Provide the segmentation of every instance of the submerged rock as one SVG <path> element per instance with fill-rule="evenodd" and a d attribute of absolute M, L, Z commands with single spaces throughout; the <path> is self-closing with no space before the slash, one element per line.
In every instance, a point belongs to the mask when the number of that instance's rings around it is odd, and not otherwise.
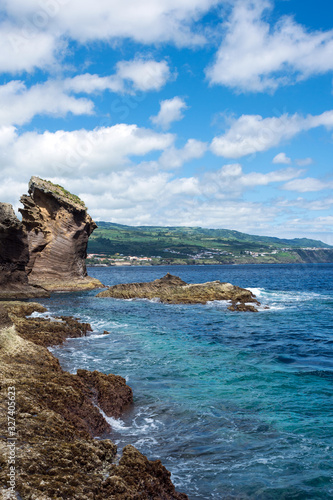
<path fill-rule="evenodd" d="M 88 238 L 97 226 L 88 214 L 85 206 L 80 198 L 70 193 L 60 186 L 33 176 L 29 184 L 29 195 L 23 195 L 20 200 L 25 207 L 19 210 L 22 214 L 22 222 L 28 234 L 29 260 L 26 267 L 30 284 L 39 285 L 50 291 L 66 291 L 92 289 L 102 287 L 101 283 L 97 280 L 88 276 L 85 263 Z"/>
<path fill-rule="evenodd" d="M 48 297 L 49 295 L 47 291 L 40 287 L 31 286 L 28 282 L 27 274 L 25 269 L 29 259 L 28 244 L 27 235 L 22 224 L 16 216 L 12 206 L 7 203 L 0 203 L 0 299 L 20 299 L 42 297 Z"/>
<path fill-rule="evenodd" d="M 176 276 L 167 273 L 163 278 L 146 283 L 135 283 L 114 285 L 99 293 L 96 297 L 109 297 L 126 299 L 135 298 L 144 298 L 151 299 L 158 298 L 161 302 L 168 303 L 179 304 L 177 303 L 192 304 L 200 303 L 204 304 L 209 301 L 222 300 L 231 301 L 230 310 L 247 311 L 257 312 L 257 310 L 254 306 L 247 303 L 254 303 L 260 305 L 253 293 L 249 290 L 238 287 L 231 284 L 218 281 L 207 282 L 200 284 L 188 284 Z"/>
<path fill-rule="evenodd" d="M 62 370 L 58 361 L 44 346 L 55 343 L 54 326 L 63 327 L 67 336 L 70 328 L 74 328 L 71 336 L 82 336 L 87 330 L 87 324 L 81 324 L 73 318 L 62 318 L 58 321 L 43 318 L 43 328 L 34 318 L 25 317 L 35 311 L 42 313 L 46 311 L 40 304 L 30 303 L 7 302 L 0 305 L 0 316 L 2 324 L 0 328 L 0 498 L 21 498 L 27 500 L 69 499 L 78 500 L 104 500 L 110 498 L 119 500 L 144 499 L 187 500 L 187 495 L 176 492 L 168 472 L 159 460 L 150 461 L 132 446 L 126 446 L 119 461 L 116 445 L 108 439 L 93 439 L 110 431 L 110 426 L 97 407 L 101 407 L 107 416 L 118 417 L 121 411 L 132 402 L 132 392 L 122 377 L 81 370 L 75 375 Z M 11 495 L 8 488 L 9 469 L 8 458 L 8 400 L 9 388 L 15 395 L 15 446 L 17 470 L 15 491 Z"/>

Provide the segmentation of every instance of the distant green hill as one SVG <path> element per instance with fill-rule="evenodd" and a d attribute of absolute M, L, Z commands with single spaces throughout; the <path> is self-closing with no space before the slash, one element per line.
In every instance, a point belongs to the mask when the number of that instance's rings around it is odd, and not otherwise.
<path fill-rule="evenodd" d="M 305 238 L 287 239 L 282 239 L 271 237 L 251 235 L 227 229 L 208 229 L 197 227 L 185 227 L 129 226 L 106 222 L 98 222 L 98 227 L 89 239 L 88 252 L 91 253 L 112 255 L 116 254 L 144 256 L 149 257 L 158 256 L 164 259 L 201 259 L 209 258 L 222 263 L 235 262 L 234 257 L 239 258 L 238 262 L 246 262 L 254 260 L 251 253 L 273 252 L 277 250 L 283 262 L 283 256 L 289 249 L 293 250 L 292 261 L 300 261 L 295 255 L 297 250 L 306 248 L 331 249 L 333 254 L 333 247 L 320 241 Z M 268 254 L 263 261 L 270 261 Z M 278 257 L 271 258 L 276 262 Z M 303 252 L 303 257 L 308 254 Z"/>

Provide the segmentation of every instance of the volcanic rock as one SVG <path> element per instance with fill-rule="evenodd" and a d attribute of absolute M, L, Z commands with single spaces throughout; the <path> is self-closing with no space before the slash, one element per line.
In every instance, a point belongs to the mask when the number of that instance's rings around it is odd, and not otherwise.
<path fill-rule="evenodd" d="M 20 299 L 42 297 L 49 297 L 48 292 L 42 288 L 29 285 L 27 274 L 25 268 L 28 263 L 29 257 L 27 236 L 23 225 L 16 216 L 12 206 L 7 203 L 0 203 L 0 299 Z"/>
<path fill-rule="evenodd" d="M 114 285 L 99 293 L 96 297 L 109 297 L 126 299 L 137 298 L 143 298 L 152 299 L 157 298 L 162 302 L 176 304 L 180 303 L 187 304 L 194 304 L 199 303 L 204 304 L 209 301 L 222 300 L 231 301 L 230 310 L 247 311 L 257 312 L 257 308 L 247 303 L 253 303 L 260 305 L 253 293 L 249 290 L 238 287 L 231 284 L 218 281 L 215 281 L 197 284 L 188 284 L 176 276 L 167 273 L 163 278 L 146 283 L 135 283 Z"/>
<path fill-rule="evenodd" d="M 71 499 L 76 500 L 104 500 L 110 498 L 121 500 L 149 499 L 186 500 L 187 496 L 176 491 L 168 472 L 159 460 L 150 461 L 131 445 L 125 447 L 121 458 L 117 457 L 117 446 L 108 439 L 94 439 L 93 435 L 103 437 L 110 430 L 110 426 L 99 410 L 97 404 L 103 408 L 107 416 L 117 416 L 132 400 L 132 391 L 121 377 L 82 370 L 76 375 L 63 371 L 57 359 L 44 346 L 54 342 L 54 325 L 58 323 L 75 327 L 72 336 L 81 335 L 87 330 L 86 324 L 73 323 L 73 319 L 58 318 L 54 321 L 45 318 L 42 329 L 35 319 L 27 316 L 34 312 L 42 313 L 46 311 L 41 305 L 33 303 L 4 302 L 0 307 L 0 316 L 2 323 L 0 327 L 0 498 L 21 498 L 25 500 Z M 15 424 L 14 431 L 17 470 L 15 491 L 11 494 L 9 490 L 8 437 L 8 402 L 12 400 L 15 393 L 15 403 L 12 420 Z"/>
<path fill-rule="evenodd" d="M 24 206 L 20 211 L 23 217 L 22 222 L 28 234 L 29 256 L 29 261 L 26 267 L 30 284 L 39 285 L 50 291 L 64 291 L 87 290 L 102 287 L 101 283 L 97 280 L 88 276 L 85 263 L 88 238 L 97 226 L 88 214 L 85 206 L 80 198 L 70 193 L 60 186 L 33 176 L 29 184 L 29 195 L 23 195 L 20 200 Z"/>

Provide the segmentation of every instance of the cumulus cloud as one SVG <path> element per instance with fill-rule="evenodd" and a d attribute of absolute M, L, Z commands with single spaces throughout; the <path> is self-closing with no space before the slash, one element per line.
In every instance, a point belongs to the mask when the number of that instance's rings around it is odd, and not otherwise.
<path fill-rule="evenodd" d="M 109 90 L 118 93 L 132 93 L 136 91 L 155 91 L 159 90 L 164 86 L 171 76 L 170 68 L 165 60 L 160 62 L 138 58 L 130 61 L 119 61 L 116 65 L 116 70 L 115 74 L 104 77 L 94 74 L 87 73 L 66 79 L 63 84 L 65 90 L 77 93 L 83 92 L 89 94 Z"/>
<path fill-rule="evenodd" d="M 34 85 L 28 88 L 24 82 L 19 80 L 13 80 L 4 85 L 0 86 L 0 125 L 22 125 L 29 122 L 36 115 L 64 116 L 69 112 L 75 115 L 92 114 L 94 110 L 94 103 L 89 99 L 82 97 L 78 98 L 71 94 L 83 93 L 90 94 L 107 90 L 122 94 L 127 93 L 134 93 L 138 91 L 152 91 L 159 90 L 170 77 L 170 70 L 166 61 L 159 62 L 152 60 L 135 59 L 130 61 L 118 61 L 115 74 L 105 77 L 89 74 L 84 74 L 62 80 L 50 80 L 44 83 Z"/>
<path fill-rule="evenodd" d="M 171 125 L 174 121 L 181 121 L 184 117 L 182 111 L 188 108 L 184 100 L 177 96 L 171 99 L 162 101 L 160 104 L 160 110 L 157 115 L 150 118 L 153 123 L 158 126 L 165 130 L 169 129 Z"/>
<path fill-rule="evenodd" d="M 5 19 L 0 24 L 0 70 L 12 72 L 30 71 L 36 68 L 44 68 L 55 62 L 55 56 L 63 49 L 64 40 L 71 39 L 83 44 L 98 40 L 116 42 L 122 39 L 130 39 L 143 44 L 170 42 L 180 46 L 202 45 L 206 40 L 202 33 L 194 28 L 195 23 L 221 0 L 159 0 L 143 0 L 139 3 L 135 0 L 125 0 L 121 2 L 114 0 L 40 0 L 3 0 L 0 9 L 0 19 Z"/>
<path fill-rule="evenodd" d="M 89 114 L 93 112 L 94 105 L 90 100 L 83 98 L 76 98 L 65 93 L 61 82 L 48 82 L 45 84 L 38 84 L 28 89 L 23 81 L 16 81 L 14 80 L 0 87 L 0 125 L 22 125 L 29 122 L 35 115 L 42 114 L 57 116 L 64 116 L 70 112 L 76 115 Z"/>
<path fill-rule="evenodd" d="M 333 70 L 333 61 L 331 56 L 333 49 L 333 30 L 309 32 L 302 25 L 298 24 L 289 16 L 283 16 L 273 27 L 268 23 L 265 17 L 267 10 L 272 8 L 272 2 L 268 0 L 237 0 L 235 4 L 230 18 L 222 26 L 225 35 L 214 62 L 207 70 L 207 77 L 212 84 L 220 84 L 246 92 L 251 91 L 255 92 L 274 91 L 280 86 L 291 84 L 317 74 L 322 74 Z"/>
<path fill-rule="evenodd" d="M 277 164 L 291 164 L 291 160 L 289 157 L 288 158 L 284 152 L 282 152 L 278 154 L 273 158 L 272 163 Z"/>
<path fill-rule="evenodd" d="M 33 31 L 24 25 L 18 26 L 7 21 L 0 24 L 0 72 L 16 73 L 24 71 L 31 72 L 38 68 L 49 68 L 55 65 L 57 57 L 61 51 L 65 48 L 66 44 L 64 40 L 58 40 L 53 34 L 35 29 Z M 0 17 L 1 15 L 1 7 L 0 9 Z"/>
<path fill-rule="evenodd" d="M 229 164 L 222 167 L 222 168 L 215 172 L 206 173 L 202 181 L 202 189 L 204 194 L 208 196 L 215 196 L 219 198 L 227 198 L 231 196 L 238 196 L 246 190 L 256 187 L 263 186 L 273 183 L 284 182 L 291 179 L 294 179 L 300 175 L 303 171 L 292 168 L 288 168 L 269 172 L 265 174 L 257 172 L 252 172 L 248 174 L 244 174 L 241 164 Z"/>
<path fill-rule="evenodd" d="M 297 113 L 293 115 L 284 114 L 280 117 L 274 117 L 264 118 L 259 115 L 243 115 L 239 118 L 232 121 L 229 130 L 223 135 L 214 138 L 211 144 L 211 149 L 216 155 L 228 158 L 239 158 L 243 156 L 267 150 L 275 146 L 279 145 L 281 141 L 289 140 L 301 132 L 310 130 L 317 127 L 322 126 L 329 128 L 333 127 L 333 111 L 331 110 L 318 115 L 308 115 L 305 117 Z"/>
<path fill-rule="evenodd" d="M 0 159 L 0 164 L 3 175 L 9 175 L 13 169 L 19 174 L 31 173 L 32 166 L 36 175 L 47 176 L 65 175 L 67 177 L 83 176 L 93 172 L 98 174 L 120 169 L 131 164 L 131 156 L 143 156 L 151 152 L 163 150 L 171 146 L 174 140 L 174 136 L 170 134 L 160 134 L 148 129 L 140 128 L 135 125 L 118 124 L 112 127 L 101 127 L 91 131 L 83 129 L 69 132 L 60 130 L 54 133 L 47 131 L 41 134 L 34 132 L 26 132 L 21 135 L 13 134 L 13 129 L 4 128 L 3 137 L 7 140 L 6 155 Z M 0 142 L 2 136 L 0 128 Z"/>
<path fill-rule="evenodd" d="M 286 199 L 282 199 L 277 202 L 278 206 L 285 207 L 298 207 L 305 210 L 322 211 L 329 210 L 333 205 L 333 197 L 327 197 L 315 200 L 308 200 L 302 197 L 298 197 L 297 199 L 292 200 Z"/>
<path fill-rule="evenodd" d="M 326 189 L 333 189 L 333 181 L 326 182 L 316 178 L 308 177 L 302 179 L 292 180 L 286 183 L 283 187 L 283 189 L 291 191 L 296 191 L 301 193 L 308 192 L 313 192 L 320 191 Z"/>
<path fill-rule="evenodd" d="M 158 161 L 158 165 L 163 168 L 169 169 L 178 168 L 182 166 L 185 163 L 191 160 L 200 158 L 204 155 L 207 150 L 207 143 L 193 139 L 189 139 L 183 148 L 178 149 L 173 146 L 164 151 Z"/>
<path fill-rule="evenodd" d="M 309 158 L 297 159 L 295 161 L 298 166 L 308 166 L 312 164 L 313 162 L 312 158 L 308 157 Z"/>

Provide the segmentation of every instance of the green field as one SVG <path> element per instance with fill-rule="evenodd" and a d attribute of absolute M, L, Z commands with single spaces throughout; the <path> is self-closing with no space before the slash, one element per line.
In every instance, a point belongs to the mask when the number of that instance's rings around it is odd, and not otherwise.
<path fill-rule="evenodd" d="M 134 227 L 105 222 L 98 222 L 99 226 L 90 237 L 88 247 L 88 253 L 103 254 L 110 256 L 117 254 L 128 256 L 138 256 L 153 257 L 174 262 L 206 261 L 210 263 L 285 262 L 298 262 L 311 261 L 326 262 L 333 258 L 333 248 L 320 241 L 308 239 L 281 239 L 272 237 L 256 236 L 225 229 L 208 229 L 197 227 L 164 227 L 144 226 Z M 314 251 L 308 256 L 309 250 L 302 250 L 304 255 L 300 256 L 300 250 L 310 248 L 321 249 L 316 251 L 319 257 L 313 257 Z M 260 255 L 250 255 L 255 253 Z"/>

